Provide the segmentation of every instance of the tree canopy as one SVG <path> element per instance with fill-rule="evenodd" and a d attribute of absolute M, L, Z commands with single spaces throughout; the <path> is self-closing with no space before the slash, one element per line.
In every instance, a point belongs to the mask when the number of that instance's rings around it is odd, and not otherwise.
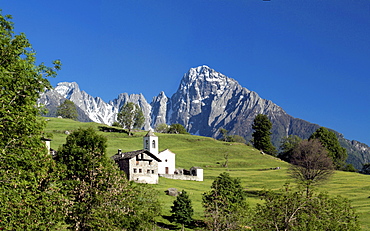
<path fill-rule="evenodd" d="M 61 117 L 64 118 L 75 120 L 77 120 L 78 116 L 78 114 L 76 106 L 73 102 L 67 99 L 59 106 L 58 106 L 56 115 Z"/>
<path fill-rule="evenodd" d="M 128 129 L 129 136 L 131 136 L 131 133 L 132 129 L 136 128 L 140 128 L 144 125 L 145 119 L 142 110 L 139 106 L 131 102 L 127 102 L 120 110 L 118 114 L 117 115 L 117 121 L 120 123 L 122 127 Z"/>
<path fill-rule="evenodd" d="M 209 229 L 214 230 L 236 230 L 240 229 L 241 225 L 245 223 L 249 210 L 246 201 L 246 196 L 239 179 L 230 177 L 229 173 L 221 173 L 213 182 L 211 187 L 211 191 L 203 193 L 203 206 L 205 210 L 205 221 Z"/>
<path fill-rule="evenodd" d="M 58 150 L 55 159 L 61 166 L 65 175 L 61 176 L 65 186 L 65 191 L 74 203 L 69 208 L 69 213 L 66 217 L 66 221 L 74 230 L 99 230 L 103 229 L 110 230 L 134 230 L 137 228 L 144 227 L 153 222 L 154 217 L 158 215 L 159 209 L 156 195 L 152 189 L 148 189 L 144 186 L 133 186 L 127 180 L 123 172 L 119 170 L 115 163 L 106 157 L 106 137 L 99 135 L 91 128 L 87 129 L 79 129 L 68 136 L 65 143 Z"/>
<path fill-rule="evenodd" d="M 192 207 L 191 201 L 188 195 L 185 190 L 181 190 L 183 191 L 178 195 L 176 199 L 173 203 L 173 206 L 171 206 L 172 220 L 178 223 L 182 224 L 182 230 L 184 230 L 184 225 L 188 225 L 192 222 L 192 218 L 194 211 Z"/>
<path fill-rule="evenodd" d="M 341 146 L 335 133 L 323 127 L 320 127 L 311 135 L 309 139 L 318 139 L 321 143 L 328 151 L 330 157 L 332 158 L 335 165 L 336 169 L 341 169 L 345 167 L 345 162 L 348 156 L 345 148 L 341 147 Z"/>
<path fill-rule="evenodd" d="M 334 172 L 334 167 L 332 159 L 328 155 L 327 151 L 321 144 L 318 140 L 314 139 L 310 140 L 304 140 L 297 144 L 293 151 L 291 161 L 292 165 L 290 167 L 290 175 L 306 188 L 307 196 L 310 190 L 311 186 L 319 183 L 323 181 L 328 179 Z"/>
<path fill-rule="evenodd" d="M 294 191 L 287 186 L 279 192 L 268 191 L 263 194 L 264 204 L 257 204 L 256 211 L 253 221 L 253 228 L 256 230 L 266 231 L 275 230 L 322 230 L 355 231 L 360 230 L 360 227 L 356 213 L 348 200 L 339 196 L 335 197 L 331 197 L 324 193 L 316 194 L 312 192 L 308 198 L 302 190 Z"/>
<path fill-rule="evenodd" d="M 168 133 L 177 134 L 189 134 L 186 130 L 183 125 L 179 124 L 171 124 L 169 130 L 168 128 Z"/>
<path fill-rule="evenodd" d="M 281 151 L 278 156 L 281 159 L 288 162 L 291 162 L 291 159 L 293 154 L 293 150 L 302 140 L 301 138 L 295 135 L 289 135 L 289 136 L 282 139 L 280 148 L 281 150 Z"/>
<path fill-rule="evenodd" d="M 68 202 L 61 192 L 56 173 L 57 169 L 42 140 L 45 121 L 39 118 L 40 109 L 37 105 L 37 100 L 42 92 L 51 87 L 46 77 L 56 77 L 56 70 L 59 70 L 61 65 L 59 61 L 54 61 L 54 67 L 50 68 L 42 64 L 36 65 L 36 54 L 26 36 L 22 33 L 15 35 L 14 26 L 11 15 L 4 15 L 0 12 L 0 114 L 0 212 L 1 228 L 7 230 L 53 230 L 63 226 L 63 218 L 65 214 L 65 207 Z"/>
<path fill-rule="evenodd" d="M 272 144 L 270 135 L 272 134 L 270 130 L 272 129 L 272 124 L 270 120 L 268 119 L 267 115 L 259 114 L 255 117 L 252 127 L 254 130 L 252 137 L 253 137 L 252 142 L 255 148 L 264 152 L 271 155 L 275 156 L 277 152 L 275 147 Z"/>

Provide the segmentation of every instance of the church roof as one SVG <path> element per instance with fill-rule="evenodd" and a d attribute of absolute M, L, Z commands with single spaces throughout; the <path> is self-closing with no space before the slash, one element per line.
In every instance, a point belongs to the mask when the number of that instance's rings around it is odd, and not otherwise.
<path fill-rule="evenodd" d="M 163 162 L 160 159 L 150 152 L 146 150 L 142 149 L 144 150 L 139 150 L 128 152 L 122 153 L 120 154 L 118 153 L 111 157 L 112 159 L 116 161 L 116 160 L 125 159 L 130 159 L 137 156 L 137 155 L 145 153 L 146 154 L 155 160 L 159 162 Z"/>
<path fill-rule="evenodd" d="M 154 132 L 150 129 L 146 135 L 144 136 L 147 137 L 151 136 L 154 137 L 158 137 L 153 133 Z"/>

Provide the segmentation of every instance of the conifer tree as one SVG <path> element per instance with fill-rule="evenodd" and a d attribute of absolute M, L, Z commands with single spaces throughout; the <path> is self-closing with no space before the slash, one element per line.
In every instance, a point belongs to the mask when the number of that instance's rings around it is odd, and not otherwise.
<path fill-rule="evenodd" d="M 277 152 L 276 149 L 272 144 L 270 135 L 272 134 L 271 132 L 272 124 L 270 120 L 268 119 L 267 115 L 259 114 L 255 117 L 252 127 L 255 130 L 252 135 L 253 139 L 252 141 L 255 148 L 264 152 L 271 155 L 275 156 Z"/>
<path fill-rule="evenodd" d="M 191 203 L 191 201 L 188 195 L 185 190 L 181 190 L 183 191 L 179 194 L 171 207 L 172 218 L 176 223 L 180 223 L 182 226 L 182 230 L 184 230 L 184 225 L 189 225 L 192 221 L 193 209 Z"/>

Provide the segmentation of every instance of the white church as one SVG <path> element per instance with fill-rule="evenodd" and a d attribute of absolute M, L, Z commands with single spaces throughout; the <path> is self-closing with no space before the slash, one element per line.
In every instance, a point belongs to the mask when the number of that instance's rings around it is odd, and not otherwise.
<path fill-rule="evenodd" d="M 159 152 L 158 147 L 158 137 L 150 130 L 143 138 L 143 149 L 124 153 L 123 154 L 119 148 L 117 155 L 116 153 L 112 158 L 126 174 L 129 180 L 134 181 L 139 183 L 156 184 L 158 183 L 158 176 L 173 179 L 186 180 L 203 181 L 203 169 L 198 167 L 193 167 L 189 170 L 183 169 L 175 169 L 176 157 L 175 159 L 176 154 L 167 149 Z"/>

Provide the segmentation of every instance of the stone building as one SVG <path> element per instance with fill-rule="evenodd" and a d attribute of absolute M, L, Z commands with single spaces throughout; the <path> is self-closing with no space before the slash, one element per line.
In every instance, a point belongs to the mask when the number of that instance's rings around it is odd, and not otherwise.
<path fill-rule="evenodd" d="M 130 152 L 122 153 L 121 150 L 118 150 L 118 153 L 111 158 L 119 165 L 119 168 L 125 172 L 128 180 L 138 182 L 136 183 L 158 184 L 158 163 L 162 161 L 150 152 L 144 149 Z"/>

